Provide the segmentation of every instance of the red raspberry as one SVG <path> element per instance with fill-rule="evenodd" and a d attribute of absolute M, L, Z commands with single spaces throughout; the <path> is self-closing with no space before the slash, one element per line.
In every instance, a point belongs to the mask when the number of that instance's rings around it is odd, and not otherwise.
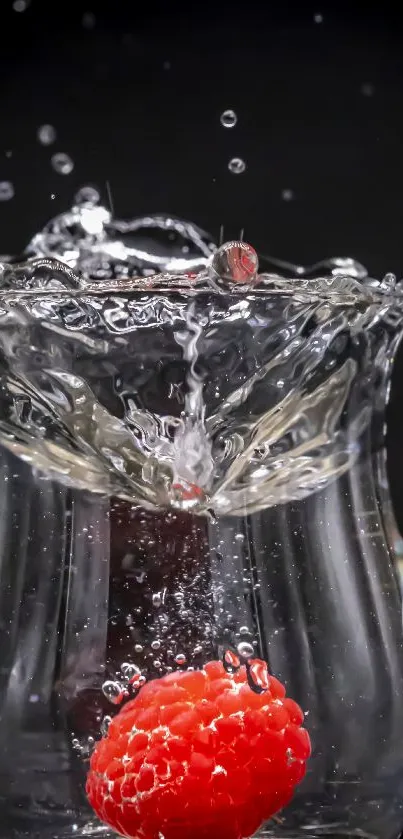
<path fill-rule="evenodd" d="M 284 688 L 276 678 L 268 676 L 268 688 L 257 694 L 249 685 L 245 666 L 230 676 L 219 661 L 211 661 L 200 671 L 173 673 L 145 684 L 135 699 L 128 702 L 111 722 L 107 735 L 97 743 L 91 759 L 86 788 L 89 801 L 100 819 L 125 837 L 142 839 L 191 839 L 210 839 L 213 835 L 225 839 L 248 837 L 290 801 L 295 787 L 303 778 L 310 753 L 310 739 L 307 731 L 301 727 L 303 712 L 293 700 L 284 698 Z M 256 672 L 262 664 L 258 662 L 255 667 Z"/>

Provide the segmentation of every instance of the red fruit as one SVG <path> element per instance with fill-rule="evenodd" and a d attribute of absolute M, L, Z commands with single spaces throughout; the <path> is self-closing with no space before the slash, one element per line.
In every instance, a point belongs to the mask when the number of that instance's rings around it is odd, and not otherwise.
<path fill-rule="evenodd" d="M 294 700 L 286 699 L 283 685 L 275 677 L 265 675 L 263 662 L 259 661 L 255 668 L 259 690 L 266 683 L 269 687 L 258 694 L 249 687 L 247 671 L 243 665 L 232 677 L 225 670 L 222 662 L 214 661 L 206 664 L 202 671 L 174 673 L 148 683 L 116 716 L 103 739 L 97 743 L 91 759 L 86 788 L 89 801 L 99 818 L 120 834 L 131 839 L 153 839 L 161 833 L 166 839 L 210 839 L 213 835 L 225 839 L 248 837 L 265 821 L 290 801 L 295 787 L 303 779 L 310 750 L 309 733 L 302 727 L 303 713 Z"/>

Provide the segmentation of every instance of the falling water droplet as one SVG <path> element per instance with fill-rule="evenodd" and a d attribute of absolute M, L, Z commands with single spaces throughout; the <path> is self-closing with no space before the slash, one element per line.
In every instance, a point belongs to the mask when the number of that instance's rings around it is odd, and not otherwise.
<path fill-rule="evenodd" d="M 30 4 L 30 0 L 14 0 L 12 8 L 13 8 L 13 10 L 20 13 L 26 11 L 26 10 Z"/>
<path fill-rule="evenodd" d="M 107 732 L 108 732 L 109 726 L 112 720 L 112 718 L 108 715 L 106 715 L 102 720 L 100 728 L 102 736 L 106 736 Z"/>
<path fill-rule="evenodd" d="M 51 161 L 52 166 L 55 171 L 60 174 L 67 175 L 71 173 L 74 167 L 74 164 L 72 160 L 67 154 L 63 153 L 57 153 L 52 156 Z"/>
<path fill-rule="evenodd" d="M 249 643 L 245 641 L 241 641 L 237 646 L 237 651 L 241 658 L 245 659 L 249 658 L 254 655 L 254 651 L 253 646 Z"/>
<path fill-rule="evenodd" d="M 7 201 L 13 198 L 15 193 L 14 188 L 12 183 L 8 181 L 0 181 L 0 201 Z"/>
<path fill-rule="evenodd" d="M 182 654 L 177 654 L 174 660 L 176 664 L 180 666 L 185 664 L 186 662 L 186 656 Z"/>
<path fill-rule="evenodd" d="M 237 116 L 235 112 L 231 109 L 227 109 L 221 114 L 220 119 L 221 124 L 226 128 L 231 128 L 235 126 L 237 122 Z"/>
<path fill-rule="evenodd" d="M 232 650 L 228 649 L 224 651 L 223 660 L 223 664 L 226 671 L 231 674 L 236 672 L 240 668 L 241 664 L 239 658 Z"/>
<path fill-rule="evenodd" d="M 107 700 L 116 705 L 121 703 L 127 692 L 125 688 L 117 681 L 111 681 L 109 680 L 104 682 L 102 686 L 102 691 Z"/>
<path fill-rule="evenodd" d="M 93 29 L 95 26 L 96 20 L 95 15 L 91 12 L 87 12 L 83 14 L 82 22 L 82 26 L 87 29 Z"/>
<path fill-rule="evenodd" d="M 76 193 L 75 198 L 75 204 L 79 206 L 85 205 L 89 205 L 94 206 L 99 203 L 100 199 L 100 195 L 97 189 L 90 186 L 84 186 Z"/>
<path fill-rule="evenodd" d="M 48 146 L 55 142 L 56 138 L 56 130 L 51 124 L 45 124 L 40 126 L 37 132 L 37 138 L 40 143 L 45 146 Z"/>
<path fill-rule="evenodd" d="M 290 189 L 284 189 L 281 194 L 282 200 L 287 201 L 292 201 L 294 197 L 294 192 Z"/>
<path fill-rule="evenodd" d="M 221 280 L 225 285 L 229 283 L 241 285 L 249 285 L 255 281 L 258 269 L 258 258 L 255 250 L 249 244 L 239 241 L 235 241 L 226 243 L 216 250 L 211 262 L 212 276 L 213 281 Z"/>
<path fill-rule="evenodd" d="M 267 663 L 260 659 L 252 659 L 247 664 L 247 677 L 250 688 L 255 692 L 259 694 L 269 689 L 269 677 Z"/>
<path fill-rule="evenodd" d="M 234 157 L 229 161 L 228 166 L 229 171 L 234 174 L 240 174 L 244 172 L 246 168 L 246 164 L 244 160 L 238 157 Z"/>

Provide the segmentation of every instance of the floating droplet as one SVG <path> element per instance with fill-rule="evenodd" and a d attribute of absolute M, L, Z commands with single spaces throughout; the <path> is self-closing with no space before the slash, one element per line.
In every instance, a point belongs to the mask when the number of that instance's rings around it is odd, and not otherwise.
<path fill-rule="evenodd" d="M 113 681 L 107 680 L 102 686 L 102 691 L 107 700 L 114 704 L 118 705 L 122 702 L 124 698 L 127 694 L 127 690 L 117 681 Z"/>
<path fill-rule="evenodd" d="M 216 283 L 219 280 L 226 284 L 230 283 L 241 285 L 249 285 L 253 283 L 256 278 L 258 269 L 258 258 L 255 250 L 249 244 L 239 241 L 233 241 L 225 244 L 218 248 L 211 260 L 212 278 Z"/>
<path fill-rule="evenodd" d="M 7 201 L 13 198 L 15 193 L 14 188 L 12 183 L 8 181 L 0 181 L 0 201 Z"/>
<path fill-rule="evenodd" d="M 244 172 L 246 168 L 246 164 L 244 160 L 238 157 L 234 157 L 229 161 L 228 166 L 229 171 L 234 174 L 240 174 Z"/>
<path fill-rule="evenodd" d="M 267 663 L 260 659 L 252 659 L 247 664 L 247 677 L 250 688 L 255 692 L 259 694 L 269 689 L 269 677 Z"/>
<path fill-rule="evenodd" d="M 239 658 L 232 650 L 228 649 L 224 652 L 223 659 L 223 664 L 226 671 L 231 674 L 236 672 L 241 666 Z"/>
<path fill-rule="evenodd" d="M 151 649 L 155 651 L 160 649 L 161 646 L 161 642 L 158 640 L 156 640 L 151 643 Z"/>
<path fill-rule="evenodd" d="M 294 198 L 294 194 L 292 190 L 290 189 L 285 189 L 283 190 L 282 191 L 281 196 L 284 201 L 292 201 Z"/>
<path fill-rule="evenodd" d="M 112 718 L 108 715 L 106 715 L 102 720 L 100 728 L 102 736 L 106 736 L 110 724 L 112 720 Z"/>
<path fill-rule="evenodd" d="M 235 112 L 231 109 L 227 109 L 221 114 L 220 119 L 221 124 L 226 128 L 231 128 L 235 126 L 237 122 L 237 116 Z"/>
<path fill-rule="evenodd" d="M 40 126 L 37 132 L 37 138 L 40 143 L 45 146 L 48 146 L 55 142 L 56 138 L 56 130 L 51 124 L 45 124 Z"/>
<path fill-rule="evenodd" d="M 253 647 L 250 643 L 243 641 L 237 645 L 237 651 L 241 658 L 245 659 L 249 658 L 254 655 L 254 651 Z"/>
<path fill-rule="evenodd" d="M 94 206 L 98 204 L 100 200 L 100 195 L 98 191 L 94 188 L 90 186 L 84 186 L 76 193 L 75 198 L 75 204 L 79 206 L 86 205 Z"/>
<path fill-rule="evenodd" d="M 180 666 L 185 664 L 186 662 L 186 656 L 182 654 L 177 654 L 174 660 L 176 664 Z"/>
<path fill-rule="evenodd" d="M 66 175 L 70 174 L 73 170 L 74 164 L 72 160 L 67 154 L 63 153 L 57 153 L 52 156 L 51 161 L 52 166 L 57 173 L 61 174 Z"/>
<path fill-rule="evenodd" d="M 323 15 L 320 13 L 316 13 L 314 16 L 314 22 L 317 24 L 319 24 L 323 23 Z"/>

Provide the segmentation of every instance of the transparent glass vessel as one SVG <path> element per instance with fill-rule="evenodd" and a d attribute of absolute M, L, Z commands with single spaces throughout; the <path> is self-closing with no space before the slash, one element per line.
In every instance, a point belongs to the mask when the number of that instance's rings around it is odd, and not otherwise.
<path fill-rule="evenodd" d="M 113 834 L 93 816 L 84 791 L 90 752 L 116 711 L 132 665 L 148 680 L 177 668 L 198 667 L 229 649 L 253 651 L 287 687 L 287 694 L 301 704 L 314 748 L 307 773 L 289 806 L 273 821 L 261 827 L 257 836 L 362 836 L 393 839 L 403 828 L 403 639 L 399 583 L 387 537 L 390 506 L 384 466 L 383 433 L 389 378 L 402 323 L 402 292 L 390 278 L 376 284 L 347 263 L 333 264 L 333 273 L 292 278 L 276 273 L 258 274 L 254 251 L 238 242 L 217 250 L 210 265 L 194 275 L 86 279 L 47 256 L 3 268 L 0 298 L 0 415 L 2 496 L 0 526 L 0 836 L 59 839 L 76 835 Z"/>

